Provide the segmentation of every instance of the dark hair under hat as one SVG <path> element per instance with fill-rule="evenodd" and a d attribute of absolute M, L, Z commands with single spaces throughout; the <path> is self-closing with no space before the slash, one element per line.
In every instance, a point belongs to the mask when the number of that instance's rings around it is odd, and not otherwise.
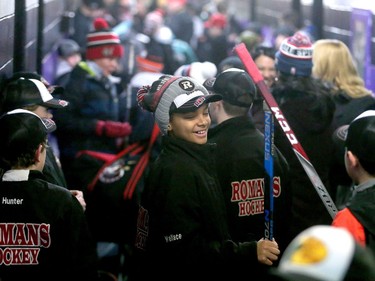
<path fill-rule="evenodd" d="M 41 82 L 41 76 L 34 74 L 30 73 L 24 76 L 32 77 L 36 78 L 27 78 L 23 77 L 17 78 L 18 75 L 12 77 L 5 87 L 3 92 L 4 98 L 2 107 L 1 111 L 4 112 L 12 110 L 18 108 L 34 105 L 41 105 L 50 108 L 62 108 L 68 105 L 67 101 L 55 98 L 51 95 L 50 91 L 55 92 L 56 88 L 51 86 L 49 90 L 45 84 Z"/>
<path fill-rule="evenodd" d="M 311 75 L 313 63 L 312 62 L 312 44 L 308 36 L 300 32 L 296 32 L 292 37 L 289 37 L 283 40 L 277 53 L 275 57 L 275 66 L 278 71 L 287 75 L 302 76 L 307 77 Z"/>
<path fill-rule="evenodd" d="M 45 142 L 48 134 L 56 129 L 56 126 L 53 120 L 46 118 L 42 118 L 30 111 L 22 109 L 15 109 L 5 114 L 0 117 L 0 129 L 2 133 L 0 140 L 0 158 L 10 163 L 17 162 L 16 160 L 23 155 L 32 152 L 38 147 L 38 145 Z"/>
<path fill-rule="evenodd" d="M 254 98 L 256 94 L 256 87 L 253 81 L 246 71 L 236 68 L 230 68 L 218 74 L 213 84 L 212 88 L 215 93 L 222 95 L 223 100 L 229 104 L 241 107 L 249 107 L 252 105 Z"/>

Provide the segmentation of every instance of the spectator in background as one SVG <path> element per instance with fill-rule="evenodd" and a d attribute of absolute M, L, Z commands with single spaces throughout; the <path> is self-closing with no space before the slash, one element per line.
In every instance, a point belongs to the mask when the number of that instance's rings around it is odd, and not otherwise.
<path fill-rule="evenodd" d="M 168 74 L 173 74 L 175 70 L 179 67 L 178 63 L 176 60 L 174 52 L 172 46 L 172 40 L 173 36 L 169 29 L 170 28 L 166 29 L 164 23 L 164 13 L 162 9 L 157 9 L 150 12 L 145 16 L 143 33 L 137 35 L 137 39 L 144 45 L 145 54 L 140 54 L 145 57 L 147 56 L 160 63 L 164 65 L 163 73 Z"/>
<path fill-rule="evenodd" d="M 346 229 L 323 225 L 318 225 L 307 229 L 298 234 L 289 245 L 281 259 L 278 266 L 266 280 L 283 281 L 326 281 L 330 280 L 343 281 L 370 281 L 375 280 L 375 259 L 371 252 L 361 247 L 353 238 Z"/>
<path fill-rule="evenodd" d="M 275 50 L 278 50 L 283 40 L 289 37 L 293 36 L 293 35 L 296 31 L 297 30 L 296 27 L 288 25 L 282 25 L 275 29 L 273 36 L 274 40 L 274 42 L 273 42 Z"/>
<path fill-rule="evenodd" d="M 333 39 L 322 39 L 315 42 L 313 46 L 313 62 L 312 75 L 323 80 L 333 87 L 332 95 L 336 108 L 332 124 L 333 130 L 343 125 L 349 124 L 353 119 L 366 110 L 375 110 L 375 99 L 372 92 L 366 89 L 364 82 L 357 70 L 354 60 L 348 47 L 341 41 Z M 331 181 L 338 208 L 344 207 L 347 200 L 350 195 L 350 188 L 352 181 L 346 173 L 343 161 L 343 155 L 339 148 L 335 154 L 333 169 L 331 173 Z"/>
<path fill-rule="evenodd" d="M 193 34 L 193 21 L 192 16 L 189 12 L 187 8 L 187 0 L 167 0 L 165 8 L 166 14 L 165 24 L 171 29 L 173 34 L 174 34 L 175 38 L 182 40 L 190 45 Z"/>
<path fill-rule="evenodd" d="M 58 56 L 58 60 L 57 65 L 54 84 L 64 87 L 68 81 L 71 70 L 80 62 L 82 58 L 80 50 L 80 46 L 72 39 L 63 39 L 58 45 L 57 52 Z"/>
<path fill-rule="evenodd" d="M 284 13 L 283 13 L 281 18 L 280 18 L 276 29 L 273 36 L 274 38 L 274 49 L 279 50 L 281 43 L 287 38 L 293 36 L 293 34 L 302 29 L 302 25 L 301 22 L 302 20 L 299 14 L 292 11 L 288 11 Z"/>
<path fill-rule="evenodd" d="M 269 89 L 273 86 L 277 76 L 275 65 L 275 55 L 276 51 L 273 47 L 257 46 L 251 55 L 255 63 L 262 75 L 265 83 Z M 264 112 L 263 108 L 264 104 L 264 100 L 261 94 L 258 89 L 253 105 L 251 109 L 251 115 L 256 126 L 261 132 L 264 132 Z"/>
<path fill-rule="evenodd" d="M 364 247 L 368 247 L 375 256 L 375 221 L 374 217 L 375 185 L 375 149 L 374 145 L 375 139 L 375 110 L 367 110 L 355 118 L 349 125 L 345 125 L 339 128 L 336 137 L 340 139 L 344 148 L 343 156 L 346 170 L 353 182 L 353 194 L 346 203 L 345 208 L 338 212 L 332 224 L 334 226 L 346 228 L 353 236 L 358 243 Z"/>
<path fill-rule="evenodd" d="M 168 44 L 166 45 L 171 45 L 173 53 L 174 62 L 176 67 L 198 61 L 196 54 L 192 47 L 186 42 L 180 39 L 176 38 L 169 27 L 163 25 L 158 31 L 155 38 L 161 43 Z"/>
<path fill-rule="evenodd" d="M 163 75 L 162 70 L 164 69 L 164 65 L 157 61 L 153 61 L 151 57 L 143 57 L 139 55 L 136 59 L 136 64 L 137 72 L 131 79 L 127 88 L 126 98 L 127 104 L 128 119 L 133 128 L 133 132 L 129 137 L 129 142 L 132 143 L 138 141 L 144 141 L 150 138 L 154 123 L 153 115 L 149 112 L 144 110 L 138 106 L 137 97 L 137 93 L 140 88 L 146 83 L 151 85 L 155 81 L 159 79 Z"/>
<path fill-rule="evenodd" d="M 239 43 L 244 43 L 247 49 L 250 53 L 253 53 L 258 46 L 262 43 L 263 38 L 257 33 L 253 31 L 249 30 L 243 30 L 239 35 L 237 41 L 238 39 Z"/>
<path fill-rule="evenodd" d="M 117 35 L 110 30 L 104 19 L 99 18 L 95 20 L 95 31 L 88 34 L 87 39 L 86 61 L 83 61 L 73 69 L 62 97 L 70 103 L 69 107 L 63 111 L 56 111 L 55 116 L 56 122 L 59 128 L 56 133 L 63 169 L 69 186 L 81 186 L 84 179 L 82 175 L 84 167 L 76 167 L 77 160 L 75 155 L 82 150 L 90 150 L 115 154 L 123 148 L 125 138 L 131 134 L 131 126 L 125 121 L 126 109 L 121 101 L 118 80 L 111 75 L 118 67 L 119 58 L 123 55 L 123 48 Z"/>
<path fill-rule="evenodd" d="M 240 58 L 236 55 L 230 55 L 222 60 L 219 64 L 218 67 L 218 73 L 220 73 L 225 70 L 231 68 L 235 68 L 244 69 L 244 66 Z"/>
<path fill-rule="evenodd" d="M 94 219 L 89 215 L 99 211 L 102 206 L 89 198 L 88 186 L 95 176 L 96 172 L 100 169 L 100 161 L 93 156 L 88 161 L 84 153 L 79 158 L 78 153 L 85 150 L 89 150 L 96 155 L 101 153 L 116 154 L 124 149 L 127 144 L 127 139 L 133 130 L 126 118 L 127 114 L 126 110 L 125 97 L 121 96 L 122 90 L 119 78 L 112 75 L 119 68 L 119 61 L 124 51 L 119 38 L 109 27 L 106 21 L 102 18 L 97 18 L 94 23 L 95 29 L 87 35 L 86 60 L 78 64 L 72 71 L 62 97 L 70 103 L 66 110 L 55 112 L 55 120 L 59 128 L 56 132 L 63 170 L 69 186 L 80 186 L 83 190 L 88 203 L 86 212 L 90 228 L 95 236 L 98 248 L 100 268 L 118 275 L 120 260 L 120 252 L 117 244 L 106 241 L 101 237 L 102 233 L 97 231 Z"/>
<path fill-rule="evenodd" d="M 209 61 L 213 63 L 218 66 L 220 62 L 228 56 L 230 47 L 225 30 L 227 26 L 227 18 L 225 14 L 219 13 L 213 13 L 210 17 L 205 23 L 204 34 L 199 38 L 196 53 L 198 57 L 199 61 Z"/>
<path fill-rule="evenodd" d="M 2 230 L 2 243 L 0 243 L 0 250 L 2 254 L 2 264 L 0 274 L 0 279 L 5 281 L 30 279 L 45 281 L 53 279 L 57 281 L 74 280 L 98 280 L 97 259 L 95 245 L 88 227 L 83 210 L 77 199 L 66 189 L 46 181 L 42 173 L 46 159 L 47 135 L 57 128 L 51 119 L 42 118 L 28 110 L 17 109 L 0 116 L 0 129 L 2 133 L 0 140 L 0 167 L 5 170 L 0 183 L 0 196 L 2 200 L 0 207 L 0 226 Z M 21 87 L 27 85 L 43 88 L 39 80 L 25 80 L 17 85 Z"/>
<path fill-rule="evenodd" d="M 73 34 L 70 35 L 70 39 L 71 39 L 78 43 L 81 49 L 81 54 L 83 58 L 86 50 L 86 36 L 91 30 L 92 32 L 94 19 L 98 17 L 103 17 L 105 13 L 105 4 L 103 0 L 82 0 L 81 3 L 75 13 L 73 24 Z"/>
<path fill-rule="evenodd" d="M 184 65 L 183 65 L 176 70 L 174 74 L 176 76 L 185 76 L 190 77 L 196 80 L 200 83 L 203 84 L 207 79 L 215 77 L 217 73 L 217 69 L 216 65 L 211 62 L 207 61 L 203 62 L 194 62 L 190 64 Z"/>
<path fill-rule="evenodd" d="M 278 72 L 278 78 L 271 88 L 271 92 L 284 116 L 317 172 L 328 192 L 334 200 L 329 181 L 333 150 L 332 131 L 331 124 L 334 116 L 335 106 L 328 88 L 321 81 L 311 77 L 312 67 L 312 44 L 309 38 L 298 32 L 291 37 L 285 39 L 276 54 L 275 66 Z M 289 141 L 278 122 L 275 122 L 275 144 L 286 158 L 290 166 L 290 187 L 292 195 L 292 204 L 290 222 L 292 236 L 295 236 L 303 230 L 313 225 L 320 224 L 331 224 L 332 219 L 325 206 L 296 156 Z"/>
<path fill-rule="evenodd" d="M 350 50 L 343 42 L 335 39 L 322 39 L 315 42 L 313 46 L 313 62 L 312 75 L 325 81 L 331 84 L 335 90 L 333 96 L 336 106 L 336 110 L 333 122 L 333 128 L 335 129 L 341 126 L 349 123 L 357 116 L 366 110 L 375 109 L 375 99 L 372 92 L 366 88 L 363 78 L 360 77 Z"/>

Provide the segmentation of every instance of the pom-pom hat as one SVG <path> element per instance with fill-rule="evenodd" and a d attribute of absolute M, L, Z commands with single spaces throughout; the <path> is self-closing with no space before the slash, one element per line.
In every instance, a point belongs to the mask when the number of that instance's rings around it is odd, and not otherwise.
<path fill-rule="evenodd" d="M 300 32 L 297 32 L 291 37 L 284 39 L 281 44 L 278 52 L 276 53 L 275 64 L 277 70 L 287 75 L 302 76 L 307 77 L 311 75 L 313 63 L 312 62 L 312 55 L 313 51 L 312 44 L 309 37 Z"/>
<path fill-rule="evenodd" d="M 89 60 L 93 60 L 103 58 L 112 58 L 116 57 L 119 58 L 123 56 L 123 47 L 117 34 L 116 34 L 110 30 L 107 22 L 102 18 L 97 18 L 94 22 L 94 26 L 95 30 L 87 35 L 87 39 L 86 58 Z"/>
<path fill-rule="evenodd" d="M 163 135 L 167 135 L 167 129 L 170 119 L 170 115 L 173 113 L 178 113 L 191 112 L 196 110 L 204 104 L 221 100 L 221 96 L 217 94 L 209 94 L 206 88 L 196 80 L 189 77 L 183 77 L 167 75 L 163 75 L 150 86 L 145 86 L 140 89 L 137 94 L 137 98 L 139 105 L 149 111 L 154 112 L 155 120 L 158 125 L 160 130 Z"/>

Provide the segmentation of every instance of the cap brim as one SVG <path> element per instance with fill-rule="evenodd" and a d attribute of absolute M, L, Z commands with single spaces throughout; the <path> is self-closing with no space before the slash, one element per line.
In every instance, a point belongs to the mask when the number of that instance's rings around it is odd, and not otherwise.
<path fill-rule="evenodd" d="M 52 108 L 62 108 L 66 107 L 69 103 L 67 101 L 55 98 L 43 103 L 46 106 Z M 47 88 L 49 92 L 52 96 L 55 95 L 59 95 L 63 94 L 64 90 L 64 88 L 60 86 L 54 85 L 48 85 Z"/>
<path fill-rule="evenodd" d="M 349 125 L 344 125 L 342 126 L 341 126 L 334 131 L 334 137 L 337 141 L 344 142 L 345 142 L 347 136 Z"/>
<path fill-rule="evenodd" d="M 1 118 L 4 116 L 8 115 L 17 114 L 28 114 L 33 115 L 41 120 L 44 126 L 46 133 L 50 133 L 56 130 L 56 128 L 57 128 L 55 123 L 52 119 L 48 118 L 42 118 L 35 113 L 31 111 L 23 109 L 17 109 L 7 112 L 1 116 L 0 117 Z"/>
<path fill-rule="evenodd" d="M 63 108 L 67 106 L 68 106 L 69 102 L 68 102 L 64 100 L 57 99 L 53 98 L 55 99 L 52 99 L 48 101 L 42 103 L 42 105 L 43 105 L 50 108 Z"/>
<path fill-rule="evenodd" d="M 213 87 L 216 80 L 216 79 L 214 76 L 213 78 L 209 78 L 204 81 L 203 86 L 210 92 L 214 92 L 214 91 Z"/>
<path fill-rule="evenodd" d="M 346 145 L 345 143 L 349 126 L 350 125 L 343 125 L 338 128 L 333 132 L 332 137 L 334 148 L 335 153 L 334 156 L 338 164 L 342 165 L 344 168 L 345 163 L 344 162 L 345 149 Z"/>
<path fill-rule="evenodd" d="M 47 118 L 41 118 L 42 122 L 43 123 L 47 133 L 50 133 L 56 130 L 56 126 L 55 122 L 51 119 Z"/>
<path fill-rule="evenodd" d="M 191 112 L 196 110 L 202 106 L 202 105 L 222 100 L 222 96 L 218 94 L 208 94 L 210 95 L 198 96 L 190 100 L 178 108 L 177 108 L 172 112 L 178 113 L 182 113 Z M 200 101 L 197 103 L 198 99 Z"/>

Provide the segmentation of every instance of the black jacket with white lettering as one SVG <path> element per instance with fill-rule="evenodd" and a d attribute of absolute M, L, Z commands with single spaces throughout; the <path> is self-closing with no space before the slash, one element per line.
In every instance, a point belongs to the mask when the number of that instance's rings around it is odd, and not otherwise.
<path fill-rule="evenodd" d="M 194 278 L 210 278 L 206 280 L 220 280 L 226 272 L 234 272 L 236 268 L 230 267 L 245 259 L 248 264 L 257 262 L 256 247 L 256 242 L 236 244 L 230 240 L 228 232 L 226 212 L 224 202 L 214 167 L 213 154 L 215 145 L 211 144 L 200 145 L 171 137 L 165 136 L 163 140 L 163 148 L 157 160 L 153 163 L 142 199 L 142 206 L 138 222 L 136 248 L 143 250 L 144 255 L 138 262 L 140 272 L 148 276 L 137 276 L 136 280 L 151 280 L 155 279 L 168 280 L 194 280 Z"/>
<path fill-rule="evenodd" d="M 264 179 L 266 172 L 264 166 L 264 157 L 265 143 L 264 136 L 255 126 L 251 119 L 246 117 L 237 117 L 229 119 L 217 125 L 209 130 L 209 141 L 217 143 L 216 158 L 216 166 L 219 179 L 224 195 L 229 217 L 230 234 L 235 241 L 241 241 L 258 240 L 265 237 L 265 225 L 264 204 L 270 202 L 266 199 L 269 193 L 264 194 L 264 189 L 269 188 L 269 184 L 265 186 Z M 290 194 L 288 194 L 288 164 L 283 156 L 275 146 L 273 161 L 274 187 L 274 194 L 273 198 L 274 204 L 273 235 L 282 251 L 292 239 L 288 232 L 288 218 L 290 207 Z"/>
<path fill-rule="evenodd" d="M 43 174 L 37 171 L 21 170 L 11 170 L 4 174 L 0 183 L 0 280 L 96 280 L 97 276 L 96 267 L 96 249 L 87 225 L 82 207 L 78 201 L 67 189 L 51 184 L 44 180 Z"/>

